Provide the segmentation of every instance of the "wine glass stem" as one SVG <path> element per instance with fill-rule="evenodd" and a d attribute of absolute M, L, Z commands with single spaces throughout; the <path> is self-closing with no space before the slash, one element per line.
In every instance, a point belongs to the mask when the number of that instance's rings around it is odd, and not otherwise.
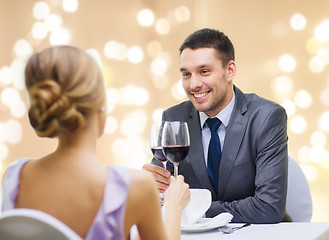
<path fill-rule="evenodd" d="M 179 163 L 174 163 L 174 177 L 176 178 L 178 175 L 178 167 Z"/>
<path fill-rule="evenodd" d="M 167 161 L 163 161 L 163 163 L 162 161 L 164 169 L 166 169 Z"/>

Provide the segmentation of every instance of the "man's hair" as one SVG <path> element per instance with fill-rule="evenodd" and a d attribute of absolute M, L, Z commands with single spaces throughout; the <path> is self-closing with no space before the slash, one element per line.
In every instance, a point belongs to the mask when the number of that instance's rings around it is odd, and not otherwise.
<path fill-rule="evenodd" d="M 181 55 L 184 49 L 189 48 L 194 50 L 201 48 L 213 48 L 217 51 L 219 59 L 221 59 L 224 67 L 231 60 L 235 60 L 234 46 L 231 41 L 224 33 L 214 29 L 206 28 L 198 30 L 188 36 L 184 41 L 179 49 L 180 55 Z"/>

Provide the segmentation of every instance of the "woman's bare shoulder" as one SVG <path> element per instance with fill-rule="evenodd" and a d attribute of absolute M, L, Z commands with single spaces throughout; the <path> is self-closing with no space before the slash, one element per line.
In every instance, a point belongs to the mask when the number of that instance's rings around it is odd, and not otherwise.
<path fill-rule="evenodd" d="M 152 175 L 148 172 L 143 170 L 131 169 L 130 168 L 130 172 L 131 184 L 137 186 L 144 188 L 148 187 L 149 188 L 155 187 L 155 182 Z"/>

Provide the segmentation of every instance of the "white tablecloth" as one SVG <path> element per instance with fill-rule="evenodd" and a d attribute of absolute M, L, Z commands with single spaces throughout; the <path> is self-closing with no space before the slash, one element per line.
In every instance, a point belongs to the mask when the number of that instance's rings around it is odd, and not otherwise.
<path fill-rule="evenodd" d="M 223 240 L 227 239 L 242 240 L 283 240 L 287 239 L 296 240 L 325 240 L 329 239 L 329 223 L 303 223 L 297 222 L 295 223 L 264 224 L 253 224 L 249 226 L 236 231 L 231 234 L 224 234 L 220 232 L 216 229 L 208 232 L 194 233 L 182 233 L 181 240 Z"/>

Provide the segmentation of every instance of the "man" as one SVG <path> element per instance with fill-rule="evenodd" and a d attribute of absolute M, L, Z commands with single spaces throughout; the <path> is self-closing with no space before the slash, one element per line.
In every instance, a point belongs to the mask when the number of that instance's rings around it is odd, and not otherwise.
<path fill-rule="evenodd" d="M 179 170 L 191 188 L 205 188 L 210 190 L 212 195 L 212 203 L 206 214 L 208 218 L 223 212 L 230 212 L 234 217 L 232 222 L 267 223 L 276 223 L 282 221 L 291 221 L 290 216 L 286 213 L 285 208 L 287 185 L 287 118 L 284 108 L 277 104 L 253 94 L 244 94 L 233 83 L 236 71 L 234 48 L 228 37 L 223 33 L 213 29 L 206 28 L 197 31 L 188 36 L 180 48 L 180 70 L 182 77 L 182 83 L 189 100 L 166 110 L 163 114 L 163 120 L 172 121 L 187 121 L 190 133 L 190 149 L 187 157 L 180 163 Z M 160 191 L 164 191 L 168 185 L 170 173 L 161 167 L 161 163 L 154 159 L 151 164 L 144 165 L 144 169 L 152 172 L 157 181 Z M 209 117 L 216 120 L 218 129 L 210 130 L 212 123 L 207 120 Z M 168 170 L 172 172 L 172 164 L 168 163 Z"/>

